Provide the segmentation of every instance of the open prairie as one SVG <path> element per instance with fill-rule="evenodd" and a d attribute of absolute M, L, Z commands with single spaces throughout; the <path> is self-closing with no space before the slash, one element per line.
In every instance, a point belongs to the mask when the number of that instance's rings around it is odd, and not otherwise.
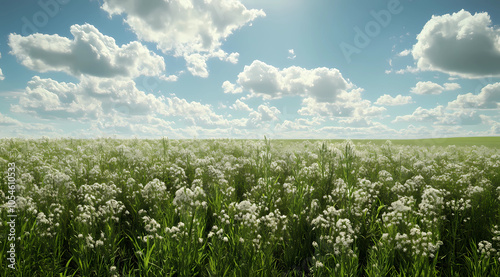
<path fill-rule="evenodd" d="M 0 235 L 0 266 L 3 276 L 455 276 L 498 276 L 500 272 L 500 150 L 496 147 L 469 145 L 470 139 L 432 140 L 448 146 L 428 146 L 417 141 L 376 142 L 350 141 L 193 140 L 41 139 L 37 140 L 1 139 L 0 146 L 2 231 Z M 479 139 L 475 142 L 492 143 L 493 138 Z M 8 269 L 13 259 L 16 265 L 16 271 Z"/>

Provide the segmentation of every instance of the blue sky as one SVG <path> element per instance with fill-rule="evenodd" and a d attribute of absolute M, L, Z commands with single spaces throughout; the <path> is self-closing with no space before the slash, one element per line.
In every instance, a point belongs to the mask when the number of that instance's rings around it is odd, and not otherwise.
<path fill-rule="evenodd" d="M 389 0 L 385 1 L 225 0 L 147 0 L 104 0 L 96 1 L 50 0 L 22 1 L 2 1 L 0 14 L 0 124 L 2 137 L 88 137 L 250 138 L 261 138 L 265 135 L 272 138 L 423 138 L 469 136 L 499 136 L 500 130 L 500 4 L 492 0 L 465 1 Z"/>

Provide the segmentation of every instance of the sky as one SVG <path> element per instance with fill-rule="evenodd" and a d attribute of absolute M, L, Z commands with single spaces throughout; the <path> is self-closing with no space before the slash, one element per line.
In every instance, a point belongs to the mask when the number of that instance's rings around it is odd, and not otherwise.
<path fill-rule="evenodd" d="M 432 138 L 500 135 L 500 2 L 492 0 L 445 0 L 441 1 L 421 0 L 272 0 L 22 0 L 14 1 L 0 0 L 0 137 L 38 138 L 43 136 L 85 138 L 107 137 L 128 138 L 251 138 L 292 139 Z"/>

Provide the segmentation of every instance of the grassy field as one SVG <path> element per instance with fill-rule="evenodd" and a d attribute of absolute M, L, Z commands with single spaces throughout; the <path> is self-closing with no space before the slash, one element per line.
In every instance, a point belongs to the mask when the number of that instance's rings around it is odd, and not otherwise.
<path fill-rule="evenodd" d="M 500 136 L 496 137 L 462 137 L 446 138 L 424 139 L 411 139 L 391 140 L 393 144 L 400 145 L 430 146 L 447 146 L 451 145 L 462 146 L 485 146 L 489 147 L 500 148 Z M 387 140 L 367 140 L 377 145 L 381 145 Z M 360 140 L 355 141 L 362 143 L 368 141 Z"/>
<path fill-rule="evenodd" d="M 0 139 L 0 192 L 2 227 L 0 234 L 0 276 L 412 276 L 500 276 L 500 151 L 497 138 L 452 139 L 392 141 L 226 140 L 132 140 L 98 139 L 93 140 L 51 139 L 28 140 Z"/>
<path fill-rule="evenodd" d="M 393 144 L 398 145 L 404 145 L 427 146 L 447 146 L 451 145 L 462 146 L 483 146 L 496 148 L 500 148 L 500 136 L 495 137 L 464 137 L 442 138 L 416 139 L 392 139 L 390 140 Z M 356 144 L 361 144 L 372 143 L 378 146 L 383 145 L 388 139 L 353 139 L 352 142 Z M 339 139 L 334 139 L 332 140 L 327 140 L 328 142 L 335 143 L 340 143 L 344 141 Z M 274 140 L 277 141 L 281 141 L 300 142 L 305 140 L 295 140 Z M 324 141 L 322 140 L 306 140 L 311 142 L 320 141 Z"/>

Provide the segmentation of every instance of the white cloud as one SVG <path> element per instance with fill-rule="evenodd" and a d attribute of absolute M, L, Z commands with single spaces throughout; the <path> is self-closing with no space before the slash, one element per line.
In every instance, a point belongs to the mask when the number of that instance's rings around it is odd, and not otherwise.
<path fill-rule="evenodd" d="M 188 54 L 184 55 L 184 59 L 186 60 L 187 65 L 187 69 L 195 76 L 197 76 L 205 78 L 209 76 L 208 68 L 206 63 L 207 57 L 202 55 L 198 53 L 193 53 L 195 54 Z"/>
<path fill-rule="evenodd" d="M 4 76 L 1 67 L 0 70 L 0 82 L 2 79 L 3 81 L 5 77 Z M 1 52 L 0 54 L 0 59 L 1 57 Z"/>
<path fill-rule="evenodd" d="M 91 128 L 88 130 L 83 130 L 83 133 L 78 134 L 79 136 L 86 137 L 92 137 L 99 136 L 103 137 L 116 136 L 119 138 L 130 138 L 130 135 L 138 136 L 147 138 L 151 138 L 163 136 L 179 136 L 180 134 L 174 130 L 172 126 L 175 123 L 152 116 L 137 116 L 129 118 L 118 116 L 107 116 L 94 121 L 90 124 Z"/>
<path fill-rule="evenodd" d="M 184 58 L 186 62 L 188 70 L 190 71 L 192 75 L 201 77 L 206 78 L 210 75 L 206 63 L 208 59 L 214 57 L 218 58 L 222 61 L 227 61 L 234 64 L 238 63 L 239 53 L 234 53 L 228 54 L 221 50 L 207 54 L 194 53 L 192 54 L 184 54 Z"/>
<path fill-rule="evenodd" d="M 492 25 L 490 17 L 487 12 L 477 13 L 473 15 L 467 11 L 462 10 L 456 13 L 439 16 L 433 16 L 425 25 L 420 33 L 417 37 L 417 43 L 413 46 L 412 53 L 419 69 L 437 71 L 466 78 L 475 78 L 491 76 L 500 76 L 500 29 Z"/>
<path fill-rule="evenodd" d="M 399 130 L 400 137 L 404 139 L 413 138 L 417 139 L 422 138 L 441 138 L 463 136 L 469 136 L 474 134 L 470 132 L 466 133 L 463 127 L 455 125 L 456 126 L 450 125 L 434 125 L 430 128 L 425 126 L 415 126 L 410 124 L 407 128 Z M 429 142 L 423 141 L 424 143 L 428 143 L 429 147 L 435 144 L 431 141 Z"/>
<path fill-rule="evenodd" d="M 400 133 L 395 130 L 391 129 L 384 125 L 375 121 L 372 125 L 365 127 L 353 126 L 349 127 L 337 126 L 327 126 L 319 128 L 313 132 L 316 136 L 315 137 L 323 139 L 325 138 L 339 138 L 343 139 L 348 138 L 363 138 L 367 139 L 380 138 L 393 138 Z"/>
<path fill-rule="evenodd" d="M 411 50 L 407 49 L 403 50 L 402 52 L 398 53 L 398 56 L 402 57 L 407 56 L 411 53 Z"/>
<path fill-rule="evenodd" d="M 12 111 L 19 112 L 29 113 L 42 118 L 71 118 L 78 120 L 94 119 L 117 112 L 127 115 L 166 114 L 166 108 L 161 98 L 158 98 L 151 94 L 147 94 L 137 89 L 134 81 L 130 80 L 89 77 L 83 77 L 80 83 L 76 84 L 72 83 L 58 82 L 51 79 L 45 79 L 35 76 L 28 84 L 24 92 L 19 98 L 19 104 L 12 106 Z"/>
<path fill-rule="evenodd" d="M 254 60 L 251 65 L 245 67 L 243 71 L 238 76 L 237 82 L 239 86 L 238 89 L 242 89 L 250 92 L 250 97 L 261 97 L 264 99 L 277 99 L 285 97 L 302 97 L 302 108 L 297 112 L 302 115 L 321 117 L 342 117 L 343 122 L 347 124 L 359 124 L 363 121 L 356 119 L 360 117 L 380 116 L 382 112 L 386 110 L 384 107 L 373 107 L 370 101 L 362 99 L 361 94 L 362 90 L 344 78 L 338 69 L 321 68 L 307 69 L 296 66 L 280 69 L 258 60 Z M 225 83 L 225 91 L 230 91 L 234 89 L 227 80 Z M 346 117 L 355 117 L 350 120 Z"/>
<path fill-rule="evenodd" d="M 446 91 L 450 91 L 459 89 L 462 87 L 457 83 L 446 83 L 442 84 L 444 85 L 444 90 Z"/>
<path fill-rule="evenodd" d="M 7 126 L 14 126 L 22 124 L 17 120 L 10 117 L 6 116 L 1 113 L 0 114 L 0 126 L 4 127 Z"/>
<path fill-rule="evenodd" d="M 447 113 L 444 106 L 440 105 L 435 108 L 431 109 L 426 109 L 419 107 L 410 115 L 398 116 L 392 121 L 393 123 L 402 122 L 431 122 L 436 125 L 477 125 L 483 123 L 483 118 L 475 111 L 458 111 L 451 113 Z"/>
<path fill-rule="evenodd" d="M 281 111 L 277 108 L 273 106 L 270 106 L 266 104 L 262 104 L 258 106 L 257 110 L 250 108 L 247 104 L 242 101 L 238 99 L 229 109 L 240 111 L 248 112 L 248 118 L 244 118 L 236 120 L 239 124 L 244 122 L 245 127 L 252 129 L 257 128 L 263 128 L 263 123 L 267 123 L 273 121 L 279 121 L 279 116 L 281 115 Z M 269 123 L 266 127 L 270 127 Z"/>
<path fill-rule="evenodd" d="M 411 89 L 412 93 L 424 95 L 425 94 L 441 94 L 444 89 L 443 87 L 438 84 L 428 81 L 424 82 L 418 82 L 415 87 Z"/>
<path fill-rule="evenodd" d="M 102 34 L 93 26 L 89 24 L 71 26 L 70 30 L 74 38 L 73 40 L 57 35 L 49 35 L 37 33 L 25 37 L 15 34 L 10 34 L 8 43 L 11 48 L 11 52 L 22 64 L 30 69 L 40 72 L 55 71 L 62 71 L 78 77 L 82 75 L 88 75 L 100 77 L 136 77 L 141 75 L 156 76 L 166 69 L 163 58 L 150 51 L 143 45 L 136 41 L 118 47 L 113 38 Z"/>
<path fill-rule="evenodd" d="M 63 130 L 58 129 L 54 128 L 53 122 L 48 123 L 22 122 L 18 120 L 0 113 L 0 126 L 2 129 L 2 133 L 3 137 L 38 137 L 43 136 L 56 137 L 60 137 L 64 135 Z"/>
<path fill-rule="evenodd" d="M 303 107 L 297 112 L 302 115 L 317 116 L 328 117 L 332 118 L 339 117 L 365 117 L 380 116 L 387 108 L 372 106 L 370 101 L 362 99 L 360 94 L 357 90 L 352 92 L 342 94 L 337 101 L 331 103 L 323 102 L 317 102 L 314 98 L 310 97 L 303 99 L 302 104 Z"/>
<path fill-rule="evenodd" d="M 234 126 L 243 124 L 237 120 L 233 121 L 226 120 L 222 115 L 215 113 L 210 105 L 203 104 L 199 102 L 194 101 L 188 102 L 187 100 L 183 99 L 173 96 L 165 99 L 166 107 L 166 116 L 171 117 L 175 117 L 179 120 L 189 125 L 205 127 L 228 126 L 232 125 Z"/>
<path fill-rule="evenodd" d="M 310 129 L 310 126 L 305 125 L 301 124 L 296 121 L 284 120 L 283 123 L 280 123 L 275 126 L 275 130 L 276 129 L 283 132 L 287 132 L 292 130 L 297 131 L 305 131 Z"/>
<path fill-rule="evenodd" d="M 250 113 L 250 117 L 255 120 L 260 121 L 268 121 L 279 120 L 278 116 L 282 113 L 275 107 L 270 107 L 266 105 L 259 105 L 257 111 L 254 111 Z"/>
<path fill-rule="evenodd" d="M 339 70 L 335 68 L 331 69 L 323 67 L 310 70 L 296 66 L 285 68 L 281 70 L 275 67 L 258 60 L 254 60 L 250 66 L 245 66 L 243 71 L 238 76 L 237 82 L 243 89 L 251 92 L 253 96 L 259 96 L 265 99 L 276 99 L 285 96 L 296 96 L 311 97 L 320 102 L 334 102 L 340 94 L 353 90 L 356 87 L 351 83 L 343 78 Z"/>
<path fill-rule="evenodd" d="M 238 99 L 237 99 L 234 104 L 230 107 L 231 109 L 244 111 L 248 112 L 252 112 L 253 110 L 245 103 Z"/>
<path fill-rule="evenodd" d="M 401 75 L 407 73 L 414 73 L 419 72 L 419 69 L 414 67 L 408 66 L 407 65 L 406 69 L 401 69 L 396 71 L 396 74 L 400 74 Z"/>
<path fill-rule="evenodd" d="M 489 134 L 492 135 L 500 135 L 500 123 L 496 122 L 498 123 L 493 124 L 490 130 L 489 129 Z"/>
<path fill-rule="evenodd" d="M 189 127 L 191 131 L 193 127 L 200 128 L 206 131 L 221 128 L 242 128 L 249 126 L 253 128 L 261 126 L 261 122 L 276 120 L 280 112 L 276 108 L 263 105 L 259 106 L 258 111 L 248 108 L 249 118 L 229 120 L 214 112 L 212 106 L 193 101 L 188 101 L 172 95 L 168 97 L 147 94 L 137 89 L 134 81 L 112 78 L 83 77 L 79 84 L 60 82 L 50 79 L 45 79 L 35 76 L 28 84 L 25 90 L 19 97 L 19 103 L 11 107 L 11 112 L 29 114 L 37 118 L 64 121 L 68 120 L 83 125 L 90 124 L 95 130 L 79 134 L 84 136 L 93 135 L 107 136 L 114 134 L 134 134 L 148 137 L 169 134 L 179 137 L 190 137 L 190 133 L 182 129 Z M 0 116 L 0 125 L 17 124 L 15 120 L 11 118 Z M 242 101 L 240 106 L 245 107 Z"/>
<path fill-rule="evenodd" d="M 483 121 L 480 115 L 475 111 L 456 111 L 458 112 L 451 113 L 447 113 L 434 124 L 449 125 L 477 125 L 483 123 Z"/>
<path fill-rule="evenodd" d="M 357 116 L 358 117 L 353 117 L 343 118 L 339 119 L 339 123 L 343 124 L 344 126 L 355 127 L 368 127 L 373 125 L 373 122 L 365 117 Z"/>
<path fill-rule="evenodd" d="M 393 97 L 387 94 L 383 94 L 385 95 L 380 96 L 374 104 L 376 105 L 389 106 L 405 105 L 406 104 L 413 103 L 412 98 L 411 96 L 406 96 L 398 95 L 395 97 Z"/>
<path fill-rule="evenodd" d="M 435 95 L 440 94 L 444 91 L 455 90 L 460 88 L 460 85 L 456 83 L 446 83 L 445 82 L 444 87 L 438 84 L 428 81 L 424 82 L 420 81 L 411 90 L 412 93 L 423 95 Z"/>
<path fill-rule="evenodd" d="M 258 17 L 266 15 L 262 10 L 248 9 L 238 0 L 187 1 L 183 0 L 157 1 L 125 0 L 104 0 L 101 8 L 111 16 L 121 14 L 125 15 L 125 21 L 136 35 L 142 40 L 155 43 L 165 53 L 173 52 L 174 56 L 182 56 L 186 59 L 189 71 L 194 75 L 204 77 L 208 76 L 206 60 L 211 57 L 216 57 L 235 63 L 237 59 L 237 53 L 228 54 L 220 49 L 223 41 L 227 39 L 234 31 L 251 22 Z"/>
<path fill-rule="evenodd" d="M 300 131 L 304 131 L 313 130 L 313 127 L 321 125 L 324 121 L 325 120 L 320 117 L 315 117 L 311 119 L 301 118 L 297 118 L 292 121 L 290 120 L 285 120 L 281 123 L 276 124 L 274 129 L 278 132 Z"/>
<path fill-rule="evenodd" d="M 435 108 L 431 109 L 425 109 L 421 107 L 418 107 L 411 115 L 397 116 L 395 120 L 392 121 L 393 123 L 411 121 L 421 122 L 426 121 L 433 122 L 444 116 L 444 106 L 440 105 Z"/>
<path fill-rule="evenodd" d="M 291 59 L 292 59 L 292 60 L 296 58 L 296 56 L 294 50 L 295 49 L 290 49 L 288 50 L 289 56 L 286 58 Z"/>
<path fill-rule="evenodd" d="M 241 87 L 236 88 L 235 85 L 228 81 L 224 81 L 226 82 L 223 82 L 222 87 L 224 91 L 224 93 L 234 94 L 241 93 L 243 91 Z"/>
<path fill-rule="evenodd" d="M 168 82 L 176 82 L 178 80 L 179 76 L 177 75 L 170 75 L 168 76 L 162 75 L 158 78 L 160 79 Z"/>
<path fill-rule="evenodd" d="M 500 109 L 500 83 L 495 83 L 493 84 L 489 84 L 482 88 L 481 92 L 477 95 L 469 93 L 462 95 L 458 95 L 456 100 L 448 103 L 448 108 L 453 109 Z"/>

